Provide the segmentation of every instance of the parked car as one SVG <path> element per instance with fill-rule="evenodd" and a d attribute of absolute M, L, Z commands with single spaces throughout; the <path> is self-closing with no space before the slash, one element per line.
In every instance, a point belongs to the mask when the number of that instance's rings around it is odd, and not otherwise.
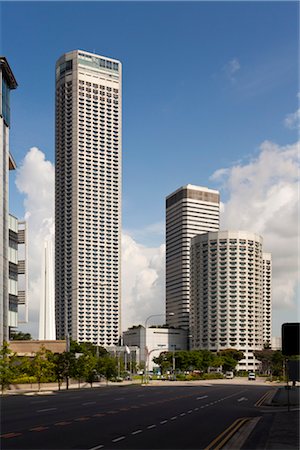
<path fill-rule="evenodd" d="M 256 378 L 256 376 L 254 372 L 249 372 L 248 375 L 248 379 L 249 381 L 257 379 Z"/>
<path fill-rule="evenodd" d="M 225 378 L 228 379 L 233 379 L 234 377 L 234 373 L 231 371 L 227 371 L 225 374 Z"/>

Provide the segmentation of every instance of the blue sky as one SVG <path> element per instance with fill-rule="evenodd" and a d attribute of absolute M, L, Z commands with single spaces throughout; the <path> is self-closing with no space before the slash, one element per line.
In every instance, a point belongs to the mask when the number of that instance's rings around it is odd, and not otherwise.
<path fill-rule="evenodd" d="M 260 143 L 266 139 L 287 145 L 295 140 L 297 134 L 283 127 L 284 116 L 296 109 L 298 85 L 297 60 L 298 7 L 296 3 L 202 2 L 183 3 L 177 2 L 134 2 L 130 3 L 74 2 L 12 2 L 2 4 L 2 53 L 6 55 L 20 84 L 18 90 L 12 94 L 12 116 L 11 147 L 18 165 L 31 146 L 37 146 L 54 162 L 54 68 L 56 59 L 64 52 L 79 48 L 120 59 L 123 65 L 123 224 L 125 229 L 138 229 L 164 220 L 164 197 L 181 185 L 188 183 L 217 187 L 209 178 L 214 171 L 247 157 L 256 152 Z M 12 185 L 12 209 L 17 215 L 22 215 L 22 200 Z M 235 59 L 240 67 L 235 72 L 229 63 Z"/>
<path fill-rule="evenodd" d="M 10 177 L 10 210 L 21 218 L 24 213 L 24 199 L 31 216 L 29 226 L 34 237 L 30 243 L 30 294 L 32 330 L 37 327 L 38 307 L 41 287 L 39 254 L 47 223 L 51 223 L 53 215 L 53 194 L 47 195 L 47 190 L 53 191 L 53 166 L 44 163 L 40 153 L 31 153 L 31 158 L 24 160 L 31 147 L 38 147 L 54 164 L 54 87 L 55 61 L 64 53 L 78 48 L 122 60 L 123 66 L 123 225 L 126 235 L 124 239 L 122 300 L 126 325 L 130 325 L 164 309 L 164 232 L 165 196 L 179 187 L 188 183 L 221 189 L 221 202 L 225 203 L 224 222 L 227 227 L 241 227 L 264 234 L 265 250 L 273 253 L 274 293 L 274 335 L 280 335 L 280 324 L 285 321 L 294 321 L 297 311 L 297 262 L 298 228 L 297 224 L 299 161 L 297 120 L 300 116 L 299 101 L 299 12 L 297 2 L 233 2 L 1 2 L 1 53 L 7 57 L 20 86 L 12 95 L 11 149 L 20 171 Z M 25 197 L 20 194 L 15 185 L 16 176 L 27 193 Z"/>

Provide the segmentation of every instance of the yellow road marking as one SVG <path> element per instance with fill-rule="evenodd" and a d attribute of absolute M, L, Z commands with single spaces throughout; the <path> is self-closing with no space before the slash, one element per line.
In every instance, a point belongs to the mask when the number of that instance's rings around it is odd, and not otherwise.
<path fill-rule="evenodd" d="M 245 422 L 249 420 L 249 418 L 240 418 L 236 420 L 231 424 L 231 425 L 216 437 L 204 450 L 210 450 L 214 448 L 214 450 L 219 450 L 230 438 Z"/>
<path fill-rule="evenodd" d="M 255 404 L 255 406 L 259 407 L 260 406 L 273 394 L 274 390 L 272 389 L 273 390 L 268 390 Z"/>

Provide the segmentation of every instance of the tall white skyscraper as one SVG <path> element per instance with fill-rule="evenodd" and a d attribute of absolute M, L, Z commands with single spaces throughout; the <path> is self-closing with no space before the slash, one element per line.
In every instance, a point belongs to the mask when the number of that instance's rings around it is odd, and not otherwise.
<path fill-rule="evenodd" d="M 122 80 L 122 67 L 120 61 L 79 50 L 64 54 L 56 63 L 56 130 L 55 265 L 55 294 L 57 339 L 64 338 L 68 333 L 72 339 L 105 346 L 117 344 L 120 333 L 120 314 L 121 202 Z"/>
<path fill-rule="evenodd" d="M 54 290 L 54 265 L 53 242 L 52 238 L 50 237 L 44 242 L 44 246 L 42 258 L 42 285 L 43 289 L 41 295 L 40 302 L 39 325 L 39 340 L 56 340 L 55 323 L 55 313 Z"/>
<path fill-rule="evenodd" d="M 270 342 L 271 304 L 271 270 L 265 269 L 265 265 L 270 266 L 267 262 L 271 260 L 270 254 L 263 254 L 262 247 L 263 241 L 262 237 L 252 232 L 240 231 L 222 231 L 207 233 L 193 238 L 191 248 L 191 272 L 190 313 L 192 344 L 192 349 L 207 349 L 213 351 L 218 351 L 228 348 L 235 348 L 244 352 L 245 358 L 239 362 L 239 370 L 255 370 L 259 364 L 255 359 L 253 354 L 254 350 L 262 350 L 267 335 Z M 269 297 L 266 303 L 267 290 Z"/>
<path fill-rule="evenodd" d="M 191 238 L 198 234 L 219 230 L 220 200 L 219 192 L 205 187 L 195 186 L 189 184 L 180 188 L 171 194 L 166 199 L 166 319 L 169 326 L 173 326 L 180 327 L 185 329 L 189 329 L 189 301 L 190 279 L 190 252 Z"/>

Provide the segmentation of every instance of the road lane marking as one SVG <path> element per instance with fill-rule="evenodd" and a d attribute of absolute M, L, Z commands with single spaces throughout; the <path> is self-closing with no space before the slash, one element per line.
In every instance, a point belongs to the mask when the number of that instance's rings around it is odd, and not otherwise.
<path fill-rule="evenodd" d="M 177 416 L 173 416 L 170 420 L 176 420 L 177 418 Z"/>
<path fill-rule="evenodd" d="M 119 412 L 120 411 L 115 410 L 112 410 L 107 412 L 109 414 L 115 414 Z"/>
<path fill-rule="evenodd" d="M 6 438 L 4 439 L 16 437 L 21 435 L 23 433 L 16 433 L 12 432 L 10 433 L 3 434 L 2 433 L 1 438 Z"/>
<path fill-rule="evenodd" d="M 98 445 L 98 446 L 88 449 L 90 450 L 98 450 L 104 447 L 104 445 Z"/>
<path fill-rule="evenodd" d="M 270 389 L 272 390 L 268 390 L 255 404 L 256 407 L 262 406 L 263 405 L 265 401 L 269 400 L 269 399 L 272 395 L 274 393 L 274 389 Z"/>
<path fill-rule="evenodd" d="M 148 428 L 146 429 L 151 429 L 156 427 L 156 425 L 154 424 L 146 427 Z"/>
<path fill-rule="evenodd" d="M 114 399 L 116 401 L 124 400 L 124 397 L 122 397 Z"/>
<path fill-rule="evenodd" d="M 39 432 L 43 431 L 47 429 L 49 429 L 49 427 L 39 426 L 40 427 L 35 427 L 30 429 L 29 431 L 34 431 Z"/>
<path fill-rule="evenodd" d="M 239 402 L 243 401 L 247 401 L 249 400 L 245 397 L 242 397 L 236 400 Z"/>
<path fill-rule="evenodd" d="M 102 417 L 106 415 L 105 413 L 97 413 L 92 416 L 94 417 Z"/>
<path fill-rule="evenodd" d="M 186 415 L 185 411 L 184 413 L 181 413 L 180 416 L 185 416 Z"/>
<path fill-rule="evenodd" d="M 125 436 L 121 436 L 117 438 L 112 440 L 112 442 L 117 442 L 125 439 Z"/>
<path fill-rule="evenodd" d="M 78 417 L 80 418 L 76 418 L 73 420 L 78 421 L 85 421 L 89 420 L 89 417 Z"/>
<path fill-rule="evenodd" d="M 138 430 L 137 430 L 131 433 L 132 435 L 136 435 L 137 434 L 142 433 L 142 430 L 140 429 Z"/>
<path fill-rule="evenodd" d="M 196 411 L 200 409 L 197 407 L 193 409 Z"/>
<path fill-rule="evenodd" d="M 206 395 L 205 396 L 197 397 L 197 401 L 198 400 L 204 399 L 209 397 Z"/>
<path fill-rule="evenodd" d="M 189 414 L 192 413 L 192 410 L 190 410 L 186 412 Z"/>
<path fill-rule="evenodd" d="M 164 420 L 160 422 L 160 424 L 164 424 L 168 422 L 168 420 Z"/>
<path fill-rule="evenodd" d="M 249 418 L 240 418 L 236 420 L 228 427 L 213 440 L 204 450 L 220 450 L 225 444 L 232 436 L 243 424 L 249 420 Z"/>
<path fill-rule="evenodd" d="M 64 426 L 69 425 L 73 422 L 63 421 L 62 422 L 58 422 L 53 425 L 57 426 Z"/>
<path fill-rule="evenodd" d="M 96 401 L 91 401 L 93 402 L 88 402 L 82 403 L 82 406 L 88 406 L 86 405 L 96 404 Z"/>
<path fill-rule="evenodd" d="M 35 411 L 39 413 L 40 412 L 47 412 L 57 410 L 57 408 L 49 408 L 45 409 L 42 409 Z"/>

